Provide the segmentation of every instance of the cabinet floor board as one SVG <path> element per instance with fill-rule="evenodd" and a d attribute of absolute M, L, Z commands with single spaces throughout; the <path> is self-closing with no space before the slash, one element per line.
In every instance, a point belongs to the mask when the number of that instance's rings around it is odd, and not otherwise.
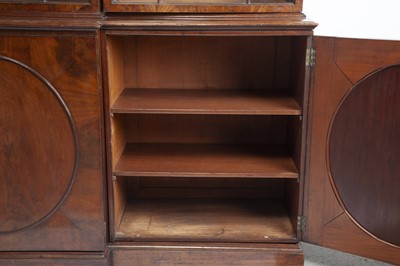
<path fill-rule="evenodd" d="M 274 200 L 197 199 L 135 199 L 128 202 L 116 235 L 118 241 L 163 241 L 167 240 L 182 241 L 254 242 L 296 242 L 296 236 L 284 205 L 282 201 Z"/>

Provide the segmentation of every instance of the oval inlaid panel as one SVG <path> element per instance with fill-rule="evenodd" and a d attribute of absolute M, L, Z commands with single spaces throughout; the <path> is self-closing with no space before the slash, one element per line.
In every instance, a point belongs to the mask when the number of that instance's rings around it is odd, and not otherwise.
<path fill-rule="evenodd" d="M 0 214 L 0 233 L 9 233 L 34 227 L 50 217 L 67 196 L 76 175 L 78 158 L 76 132 L 69 110 L 55 89 L 39 74 L 22 63 L 0 56 Z"/>
<path fill-rule="evenodd" d="M 336 113 L 331 125 L 328 144 L 328 162 L 330 166 L 331 181 L 336 190 L 337 195 L 347 213 L 362 229 L 378 239 L 395 246 L 400 246 L 400 65 L 395 65 L 380 70 L 368 76 L 355 86 L 343 99 Z"/>

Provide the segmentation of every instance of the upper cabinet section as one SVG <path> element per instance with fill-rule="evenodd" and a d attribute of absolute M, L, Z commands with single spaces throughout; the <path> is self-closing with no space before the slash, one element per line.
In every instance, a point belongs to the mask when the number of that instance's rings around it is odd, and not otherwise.
<path fill-rule="evenodd" d="M 14 13 L 28 12 L 49 12 L 69 14 L 73 13 L 84 15 L 103 12 L 128 13 L 183 13 L 224 14 L 265 13 L 263 14 L 280 13 L 301 13 L 302 9 L 303 0 L 0 0 L 0 13 L 4 13 L 4 15 L 8 15 L 10 11 Z"/>
<path fill-rule="evenodd" d="M 106 12 L 149 12 L 172 13 L 260 13 L 293 12 L 301 12 L 302 8 L 302 0 L 104 0 L 104 7 Z"/>
<path fill-rule="evenodd" d="M 9 13 L 10 11 L 23 12 L 37 11 L 40 12 L 58 12 L 86 14 L 89 13 L 100 13 L 100 0 L 0 0 L 0 12 L 5 12 Z"/>

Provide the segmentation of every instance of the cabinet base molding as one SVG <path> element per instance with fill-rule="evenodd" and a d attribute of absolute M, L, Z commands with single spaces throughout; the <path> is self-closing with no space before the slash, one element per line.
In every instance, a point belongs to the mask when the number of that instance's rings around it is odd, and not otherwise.
<path fill-rule="evenodd" d="M 5 266 L 23 266 L 27 265 L 38 266 L 45 266 L 49 265 L 54 266 L 85 266 L 89 265 L 94 266 L 107 266 L 107 259 L 102 252 L 97 253 L 91 252 L 48 252 L 0 252 L 0 265 Z"/>
<path fill-rule="evenodd" d="M 115 245 L 109 246 L 111 252 L 110 259 L 111 265 L 119 266 L 130 265 L 135 261 L 135 265 L 284 265 L 288 266 L 295 265 L 303 265 L 304 261 L 304 256 L 298 244 L 283 244 L 279 245 L 275 244 L 216 244 L 193 243 L 191 244 L 185 243 L 180 244 L 158 243 L 140 243 L 142 244 L 122 245 Z"/>

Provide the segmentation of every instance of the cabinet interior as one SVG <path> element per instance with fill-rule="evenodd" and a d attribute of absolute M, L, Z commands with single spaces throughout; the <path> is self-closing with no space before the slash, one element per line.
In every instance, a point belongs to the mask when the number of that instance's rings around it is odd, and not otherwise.
<path fill-rule="evenodd" d="M 302 141 L 304 98 L 304 80 L 306 37 L 262 36 L 177 36 L 155 35 L 119 35 L 107 34 L 108 97 L 110 118 L 112 193 L 111 210 L 112 238 L 116 241 L 203 241 L 226 242 L 298 242 L 297 219 L 301 204 L 299 194 L 302 175 L 301 161 L 303 152 Z"/>

